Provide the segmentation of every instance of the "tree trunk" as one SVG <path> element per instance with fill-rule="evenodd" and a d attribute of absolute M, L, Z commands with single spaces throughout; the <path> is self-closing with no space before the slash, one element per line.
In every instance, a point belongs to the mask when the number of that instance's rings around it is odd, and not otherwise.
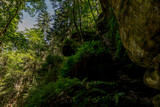
<path fill-rule="evenodd" d="M 78 0 L 77 0 L 78 8 L 79 19 L 80 23 L 79 21 L 80 27 L 80 38 L 83 43 L 82 30 L 82 26 L 81 13 L 80 1 Z"/>
<path fill-rule="evenodd" d="M 74 0 L 73 7 L 73 18 L 74 24 L 78 33 L 79 35 L 80 33 L 80 32 L 77 25 L 76 21 L 76 17 L 75 8 L 76 1 Z"/>
<path fill-rule="evenodd" d="M 96 28 L 96 32 L 98 36 L 99 36 L 102 41 L 103 41 L 102 37 L 99 32 L 98 28 L 98 24 L 94 15 L 92 7 L 90 1 L 88 0 L 88 4 L 90 8 L 93 19 L 95 22 Z"/>

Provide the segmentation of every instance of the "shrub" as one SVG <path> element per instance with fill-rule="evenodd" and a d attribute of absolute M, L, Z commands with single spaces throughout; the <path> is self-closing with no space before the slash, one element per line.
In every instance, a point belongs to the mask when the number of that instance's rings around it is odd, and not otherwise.
<path fill-rule="evenodd" d="M 88 42 L 84 42 L 80 47 L 76 53 L 76 54 L 69 57 L 68 58 L 62 65 L 61 69 L 60 70 L 60 76 L 64 76 L 64 77 L 68 76 L 69 71 L 79 62 L 85 57 L 88 57 L 92 55 L 96 55 L 95 56 L 103 53 L 107 53 L 109 51 L 107 50 L 102 46 L 100 41 L 86 41 Z"/>
<path fill-rule="evenodd" d="M 59 94 L 67 89 L 68 89 L 68 88 L 80 83 L 81 82 L 77 79 L 61 78 L 59 80 L 55 82 L 51 82 L 45 85 L 44 84 L 39 86 L 31 91 L 25 102 L 25 107 L 42 107 L 43 105 L 47 106 L 51 103 L 53 104 L 57 102 L 55 100 L 55 102 L 51 100 L 53 99 L 59 95 Z M 61 103 L 63 103 L 62 101 Z"/>
<path fill-rule="evenodd" d="M 73 105 L 75 105 L 77 107 L 83 107 L 92 106 L 94 105 L 96 107 L 105 107 L 111 105 L 111 102 L 114 106 L 115 103 L 113 99 L 112 101 L 113 97 L 111 92 L 107 92 L 112 89 L 113 89 L 116 84 L 112 82 L 95 81 L 88 82 L 84 81 L 82 81 L 81 84 L 84 87 L 82 88 L 81 89 L 76 91 L 75 94 L 72 99 L 73 99 Z"/>
<path fill-rule="evenodd" d="M 60 79 L 56 82 L 51 82 L 45 85 L 41 85 L 31 91 L 25 102 L 25 107 L 48 107 L 52 105 L 53 106 L 60 106 L 64 104 L 70 104 L 71 106 L 82 107 L 92 106 L 94 105 L 96 107 L 103 107 L 116 105 L 116 103 L 118 103 L 120 97 L 124 95 L 123 93 L 119 93 L 115 94 L 112 93 L 114 88 L 116 85 L 115 83 L 111 82 L 107 82 L 97 81 L 87 82 L 86 80 L 80 81 L 79 80 L 75 78 L 71 79 L 67 78 L 58 78 Z"/>
<path fill-rule="evenodd" d="M 110 8 L 110 17 L 104 19 L 106 20 L 103 21 L 107 22 L 106 26 L 105 27 L 106 30 L 105 35 L 105 39 L 109 40 L 106 42 L 110 42 L 107 44 L 110 46 L 108 46 L 111 50 L 113 54 L 114 52 L 113 56 L 117 57 L 115 58 L 120 58 L 125 56 L 126 54 L 124 53 L 126 53 L 121 40 L 119 32 L 119 27 L 118 22 L 113 12 L 113 10 L 114 9 Z"/>
<path fill-rule="evenodd" d="M 57 73 L 60 67 L 63 60 L 61 56 L 55 55 L 48 55 L 46 58 L 46 60 L 44 64 L 43 62 L 41 69 L 38 70 L 38 74 L 40 79 L 44 78 L 48 81 L 55 81 L 57 77 Z"/>
<path fill-rule="evenodd" d="M 74 54 L 75 54 L 75 52 L 77 48 L 78 44 L 79 46 L 78 42 L 77 42 L 72 39 L 67 38 L 67 39 L 64 40 L 64 44 L 62 50 L 63 55 L 66 56 L 70 56 Z"/>

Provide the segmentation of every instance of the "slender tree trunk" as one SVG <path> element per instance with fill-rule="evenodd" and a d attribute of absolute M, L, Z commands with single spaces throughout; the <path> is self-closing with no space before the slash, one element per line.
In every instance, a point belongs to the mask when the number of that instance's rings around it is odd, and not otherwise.
<path fill-rule="evenodd" d="M 97 28 L 97 22 L 95 17 L 93 11 L 90 1 L 88 0 L 88 2 L 91 12 L 93 18 L 95 22 Z"/>
<path fill-rule="evenodd" d="M 75 8 L 76 1 L 74 0 L 73 5 L 73 18 L 74 24 L 79 35 L 80 33 L 80 32 L 77 25 L 76 20 L 76 14 L 75 10 L 76 6 Z"/>
<path fill-rule="evenodd" d="M 93 18 L 95 22 L 96 28 L 96 32 L 99 37 L 100 37 L 101 41 L 103 41 L 103 39 L 98 29 L 98 24 L 94 15 L 93 10 L 91 5 L 90 0 L 88 0 L 88 2 L 91 12 Z"/>
<path fill-rule="evenodd" d="M 96 28 L 98 35 L 100 35 L 98 29 L 98 24 L 94 15 L 92 7 L 90 1 L 88 0 L 88 2 L 91 12 L 94 22 L 95 22 Z"/>
<path fill-rule="evenodd" d="M 80 1 L 78 0 L 77 0 L 78 8 L 79 19 L 80 23 L 79 21 L 80 26 L 79 24 L 80 28 L 80 36 L 81 42 L 83 42 L 82 31 L 82 24 L 81 11 Z"/>
<path fill-rule="evenodd" d="M 54 37 L 52 35 L 51 42 L 51 55 L 54 55 Z"/>
<path fill-rule="evenodd" d="M 81 20 L 81 13 L 80 2 L 81 1 L 77 0 L 78 8 L 79 19 L 80 23 L 79 22 L 80 26 L 80 33 L 82 33 L 82 28 L 81 23 L 82 25 Z"/>
<path fill-rule="evenodd" d="M 2 44 L 2 40 L 1 40 L 4 36 L 5 32 L 6 33 L 9 26 L 14 18 L 16 17 L 20 10 L 20 8 L 23 3 L 21 0 L 17 1 L 17 6 L 14 14 L 10 17 L 9 17 L 8 21 L 4 26 L 4 27 L 0 32 L 0 47 Z M 0 49 L 0 51 L 1 51 L 1 50 Z"/>
<path fill-rule="evenodd" d="M 98 7 L 98 3 L 97 2 L 99 1 L 95 0 L 96 7 L 95 5 L 97 12 L 98 17 L 100 15 L 99 12 Z"/>

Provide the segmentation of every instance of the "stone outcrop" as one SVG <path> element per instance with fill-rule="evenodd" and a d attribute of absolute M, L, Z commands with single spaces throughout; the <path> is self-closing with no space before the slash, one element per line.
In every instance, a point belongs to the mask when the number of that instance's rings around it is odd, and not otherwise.
<path fill-rule="evenodd" d="M 159 70 L 160 54 L 159 56 L 160 50 L 160 1 L 156 0 L 100 0 L 102 7 L 104 13 L 109 16 L 109 8 L 113 8 L 114 12 L 115 15 L 119 24 L 119 30 L 121 38 L 121 39 L 129 57 L 133 62 L 140 66 L 147 68 L 153 68 L 153 70 L 156 74 Z M 153 79 L 147 75 L 148 76 L 144 76 L 148 80 Z M 158 76 L 156 82 L 157 80 L 160 84 L 160 80 L 159 76 Z M 146 81 L 146 84 L 148 84 L 148 81 Z M 156 87 L 157 90 L 160 87 Z M 153 87 L 152 84 L 151 87 Z"/>

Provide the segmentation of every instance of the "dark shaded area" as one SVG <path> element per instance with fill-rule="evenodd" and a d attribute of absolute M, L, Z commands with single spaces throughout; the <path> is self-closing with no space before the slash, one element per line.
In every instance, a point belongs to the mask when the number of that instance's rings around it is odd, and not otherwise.
<path fill-rule="evenodd" d="M 96 34 L 95 31 L 83 31 L 82 34 L 82 38 L 84 42 L 86 41 L 99 40 L 99 38 Z M 74 41 L 80 42 L 81 41 L 78 33 L 76 32 L 71 35 L 71 39 L 76 40 Z"/>
<path fill-rule="evenodd" d="M 113 60 L 110 54 L 101 54 L 101 55 L 95 56 L 85 57 L 78 63 L 74 66 L 69 75 L 73 78 L 74 77 L 76 77 L 82 80 L 86 78 L 87 78 L 87 81 L 96 81 L 115 82 L 112 85 L 104 84 L 97 85 L 96 88 L 100 90 L 104 90 L 110 97 L 112 97 L 107 100 L 107 105 L 110 107 L 137 107 L 135 106 L 144 107 L 153 107 L 152 98 L 158 94 L 160 92 L 157 90 L 155 90 L 146 86 L 143 82 L 143 75 L 146 70 L 147 69 L 138 66 L 131 62 L 128 57 L 124 57 L 126 58 L 121 61 L 122 60 Z M 59 100 L 64 98 L 62 97 L 67 97 L 63 99 L 65 99 L 66 99 L 68 103 L 72 103 L 72 99 L 76 94 L 77 91 L 86 90 L 90 91 L 85 87 L 79 86 L 77 86 L 71 87 L 62 94 L 64 95 L 58 96 Z M 102 97 L 106 95 L 107 94 L 102 93 L 98 92 L 89 92 L 87 96 L 92 96 L 93 98 L 97 96 L 101 96 Z M 120 93 L 124 93 L 123 97 L 119 97 L 119 101 L 118 104 L 115 104 L 114 94 L 119 92 Z M 101 104 L 93 104 L 92 101 L 90 103 L 88 102 L 87 106 L 91 106 L 98 107 L 103 105 Z M 61 101 L 56 101 L 59 102 L 63 102 L 62 99 Z M 68 90 L 72 90 L 71 92 Z M 82 97 L 82 101 L 84 100 Z M 94 85 L 93 87 L 90 88 L 94 88 Z M 105 103 L 104 106 L 106 106 Z"/>
<path fill-rule="evenodd" d="M 76 64 L 75 65 L 70 72 L 69 76 L 74 77 L 76 77 L 82 80 L 86 78 L 90 81 L 95 80 L 102 80 L 100 81 L 110 80 L 108 81 L 115 80 L 116 78 L 116 73 L 118 68 L 116 66 L 113 61 L 111 56 L 108 54 L 101 54 L 97 56 L 95 55 L 93 55 L 88 57 L 84 57 L 81 61 Z M 111 71 L 113 72 L 110 72 Z"/>
<path fill-rule="evenodd" d="M 114 80 L 114 82 L 110 82 L 98 84 L 96 84 L 96 81 L 95 82 L 95 84 L 90 84 L 90 82 L 88 82 L 82 85 L 75 85 L 64 90 L 63 92 L 56 96 L 49 98 L 49 99 L 48 103 L 42 104 L 41 107 L 44 107 L 44 105 L 48 107 L 54 107 L 52 106 L 61 107 L 66 107 L 66 105 L 70 106 L 79 107 L 79 104 L 76 104 L 74 103 L 72 98 L 76 96 L 77 94 L 82 93 L 78 98 L 79 103 L 82 104 L 83 104 L 84 99 L 89 97 L 94 98 L 98 96 L 100 97 L 104 97 L 107 95 L 109 96 L 105 104 L 102 100 L 102 103 L 93 103 L 91 99 L 88 99 L 88 101 L 86 105 L 82 107 L 107 107 L 105 106 L 112 107 L 154 107 L 152 103 L 152 98 L 158 94 L 160 92 L 158 91 L 148 87 L 143 83 L 142 78 L 143 77 L 142 73 L 139 73 L 140 71 L 143 72 L 142 70 L 146 70 L 144 69 L 139 67 L 132 63 L 128 65 L 127 64 L 123 66 L 121 64 L 121 69 L 119 66 L 119 71 L 113 69 L 118 72 L 114 73 L 116 72 L 113 73 L 117 75 L 116 78 L 115 78 L 112 73 L 108 73 L 108 75 L 102 76 L 100 78 L 96 75 L 91 74 L 93 73 L 86 75 L 89 77 L 92 75 L 94 77 L 92 78 L 88 78 L 88 80 L 96 79 L 95 80 L 105 80 L 106 79 L 107 81 L 110 79 Z M 124 93 L 124 95 L 120 96 L 117 105 L 115 102 L 115 93 Z M 95 88 L 95 89 L 99 89 L 97 90 L 96 91 L 90 91 Z M 102 90 L 106 92 L 104 93 L 100 91 L 97 91 L 99 90 Z M 96 67 L 92 66 L 92 71 L 94 67 L 96 70 Z M 125 72 L 121 71 L 125 69 Z M 139 75 L 139 77 L 138 77 L 134 75 Z M 109 77 L 108 78 L 108 80 L 106 78 Z M 104 104 L 104 105 L 102 104 L 103 102 Z M 116 67 L 118 66 L 113 66 Z M 136 70 L 137 72 L 134 71 Z M 103 77 L 107 76 L 104 78 Z M 89 88 L 86 87 L 88 86 Z"/>

